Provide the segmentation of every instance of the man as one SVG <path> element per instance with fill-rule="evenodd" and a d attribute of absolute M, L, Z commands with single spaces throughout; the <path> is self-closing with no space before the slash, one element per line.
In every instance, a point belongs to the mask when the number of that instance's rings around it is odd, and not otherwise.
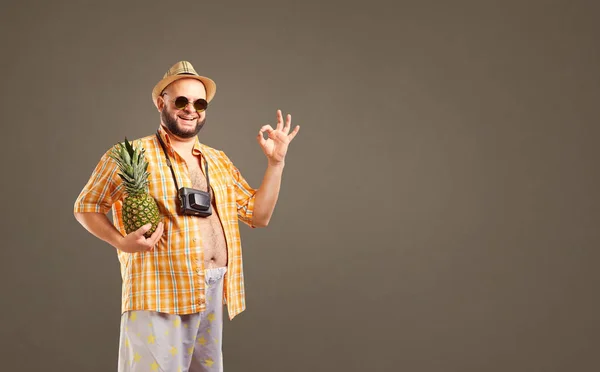
<path fill-rule="evenodd" d="M 261 127 L 256 139 L 267 158 L 267 169 L 259 189 L 251 188 L 225 153 L 200 143 L 197 136 L 206 121 L 206 109 L 215 94 L 216 86 L 211 79 L 198 75 L 189 61 L 181 61 L 172 66 L 153 89 L 152 98 L 160 114 L 161 121 L 157 133 L 132 141 L 144 148 L 150 176 L 148 186 L 150 194 L 157 201 L 162 220 L 147 239 L 150 223 L 127 235 L 122 220 L 123 199 L 125 192 L 116 161 L 109 156 L 110 149 L 104 154 L 74 204 L 75 217 L 90 233 L 116 248 L 121 267 L 122 286 L 122 308 L 118 371 L 222 371 L 222 306 L 226 303 L 230 320 L 245 309 L 245 298 L 242 259 L 238 219 L 254 228 L 267 226 L 277 202 L 288 145 L 300 130 L 297 125 L 291 133 L 291 116 L 287 115 L 285 124 L 281 111 L 277 110 L 277 124 L 274 130 L 269 124 Z M 182 214 L 177 197 L 177 186 L 209 191 L 213 213 L 205 217 Z M 105 215 L 112 209 L 113 223 Z"/>

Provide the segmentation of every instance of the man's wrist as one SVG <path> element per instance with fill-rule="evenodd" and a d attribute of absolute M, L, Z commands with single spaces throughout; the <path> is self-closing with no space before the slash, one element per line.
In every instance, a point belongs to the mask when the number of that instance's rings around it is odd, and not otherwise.
<path fill-rule="evenodd" d="M 282 170 L 285 166 L 285 161 L 277 162 L 268 161 L 268 167 L 272 169 L 280 169 Z"/>
<path fill-rule="evenodd" d="M 122 242 L 124 241 L 124 237 L 122 236 L 120 232 L 119 231 L 118 236 L 112 237 L 108 243 L 118 250 L 122 251 Z"/>

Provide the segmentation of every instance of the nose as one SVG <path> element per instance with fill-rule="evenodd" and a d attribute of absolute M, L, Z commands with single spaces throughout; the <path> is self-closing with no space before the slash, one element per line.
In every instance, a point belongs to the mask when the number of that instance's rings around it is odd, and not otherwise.
<path fill-rule="evenodd" d="M 191 114 L 195 113 L 196 111 L 194 107 L 193 102 L 187 102 L 189 103 L 185 106 L 184 111 Z"/>

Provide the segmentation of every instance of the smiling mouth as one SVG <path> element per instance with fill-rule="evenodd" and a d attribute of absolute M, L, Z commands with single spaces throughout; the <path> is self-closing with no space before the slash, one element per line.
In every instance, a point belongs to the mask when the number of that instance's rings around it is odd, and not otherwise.
<path fill-rule="evenodd" d="M 188 118 L 179 116 L 177 116 L 181 119 L 185 121 L 191 122 L 197 119 L 198 118 L 192 117 L 194 118 Z"/>

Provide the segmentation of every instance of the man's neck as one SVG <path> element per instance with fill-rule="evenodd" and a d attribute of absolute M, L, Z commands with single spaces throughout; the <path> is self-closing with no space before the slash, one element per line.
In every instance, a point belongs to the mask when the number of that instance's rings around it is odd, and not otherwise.
<path fill-rule="evenodd" d="M 173 148 L 176 152 L 182 156 L 186 156 L 191 155 L 196 140 L 196 136 L 189 138 L 183 138 L 176 136 L 167 130 L 163 126 L 163 128 L 169 136 L 170 143 Z"/>

